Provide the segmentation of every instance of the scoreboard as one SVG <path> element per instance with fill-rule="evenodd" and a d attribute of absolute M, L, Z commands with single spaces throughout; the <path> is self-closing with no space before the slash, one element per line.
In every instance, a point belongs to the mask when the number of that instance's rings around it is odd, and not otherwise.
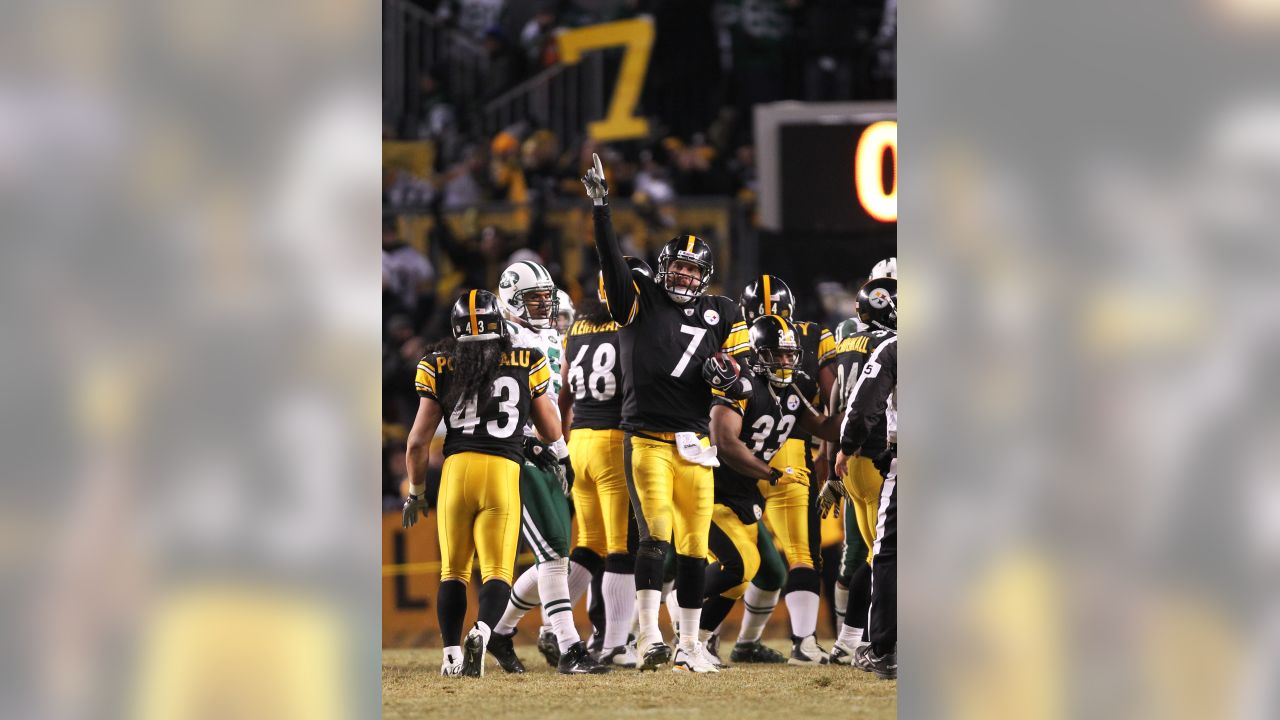
<path fill-rule="evenodd" d="M 801 103 L 787 102 L 756 107 L 755 137 L 760 184 L 760 225 L 769 230 L 798 233 L 858 233 L 893 229 L 897 220 L 897 133 L 896 110 L 892 103 Z"/>

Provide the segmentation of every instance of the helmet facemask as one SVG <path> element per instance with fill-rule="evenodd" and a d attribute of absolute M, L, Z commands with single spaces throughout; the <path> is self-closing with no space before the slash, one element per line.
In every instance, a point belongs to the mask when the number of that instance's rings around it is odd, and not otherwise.
<path fill-rule="evenodd" d="M 776 349 L 772 348 L 763 348 L 756 352 L 755 373 L 766 375 L 771 385 L 781 388 L 793 383 L 795 371 L 799 366 L 803 352 L 798 346 L 788 346 L 784 345 Z"/>
<path fill-rule="evenodd" d="M 554 286 L 544 287 L 540 286 L 516 292 L 513 298 L 518 309 L 515 314 L 525 323 L 532 327 L 540 329 L 550 329 L 556 327 L 559 309 L 559 301 Z M 530 305 L 537 308 L 537 317 Z"/>
<path fill-rule="evenodd" d="M 664 259 L 659 265 L 658 280 L 660 284 L 672 300 L 680 304 L 685 304 L 704 294 L 714 269 L 706 263 L 698 260 L 677 257 Z M 683 265 L 696 267 L 701 272 L 701 278 L 697 277 L 686 271 L 685 267 L 677 268 L 671 267 L 675 262 L 679 262 Z M 676 277 L 688 278 L 690 283 L 678 285 L 673 282 Z"/>

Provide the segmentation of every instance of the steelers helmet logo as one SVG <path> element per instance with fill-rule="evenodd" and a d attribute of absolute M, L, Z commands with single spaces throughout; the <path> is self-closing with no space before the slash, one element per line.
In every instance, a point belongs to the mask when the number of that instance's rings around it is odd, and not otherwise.
<path fill-rule="evenodd" d="M 514 286 L 518 279 L 517 274 L 513 271 L 507 271 L 502 274 L 500 278 L 499 285 L 500 288 L 509 288 Z"/>
<path fill-rule="evenodd" d="M 870 293 L 868 299 L 869 304 L 874 308 L 878 309 L 882 309 L 889 306 L 890 300 L 890 295 L 884 288 L 875 288 Z"/>
<path fill-rule="evenodd" d="M 789 396 L 786 403 L 788 410 L 795 411 L 799 407 L 800 401 L 798 396 L 794 395 Z"/>
<path fill-rule="evenodd" d="M 703 317 L 704 321 L 709 325 L 714 325 L 719 321 L 720 317 L 717 311 L 713 309 L 709 309 L 704 312 Z"/>

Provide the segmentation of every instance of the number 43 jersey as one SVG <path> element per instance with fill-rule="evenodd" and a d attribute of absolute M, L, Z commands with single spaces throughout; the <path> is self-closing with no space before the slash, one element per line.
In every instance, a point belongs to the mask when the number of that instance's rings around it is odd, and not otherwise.
<path fill-rule="evenodd" d="M 462 452 L 476 452 L 508 458 L 520 464 L 523 460 L 523 429 L 529 421 L 533 399 L 546 393 L 551 383 L 549 364 L 542 352 L 536 349 L 514 349 L 502 355 L 499 368 L 488 393 L 479 397 L 461 398 L 454 408 L 443 408 L 447 432 L 444 448 L 445 457 Z M 452 359 L 448 353 L 432 353 L 423 358 L 416 367 L 416 388 L 419 396 L 433 399 L 442 404 L 454 379 Z"/>
<path fill-rule="evenodd" d="M 624 390 L 621 428 L 628 431 L 678 432 L 687 431 L 707 434 L 712 389 L 701 377 L 704 360 L 720 350 L 738 356 L 749 349 L 749 335 L 736 303 L 723 296 L 702 296 L 682 305 L 672 301 L 655 281 L 636 272 L 633 279 L 638 295 L 630 322 L 619 330 L 620 352 Z"/>
<path fill-rule="evenodd" d="M 567 391 L 573 394 L 572 429 L 610 430 L 620 428 L 623 387 L 619 362 L 618 324 L 611 320 L 596 322 L 583 319 L 574 322 L 567 333 L 564 360 L 569 363 Z"/>

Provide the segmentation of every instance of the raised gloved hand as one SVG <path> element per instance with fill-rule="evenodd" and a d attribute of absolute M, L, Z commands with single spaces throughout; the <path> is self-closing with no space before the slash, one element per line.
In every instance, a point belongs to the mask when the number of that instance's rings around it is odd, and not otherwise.
<path fill-rule="evenodd" d="M 831 478 L 824 485 L 817 498 L 816 502 L 821 517 L 825 519 L 833 509 L 836 518 L 840 518 L 840 501 L 849 497 L 842 481 L 837 478 Z"/>
<path fill-rule="evenodd" d="M 587 196 L 593 199 L 595 205 L 601 205 L 605 203 L 605 198 L 608 193 L 608 188 L 601 162 L 597 154 L 593 152 L 593 165 L 581 179 L 586 189 Z"/>
<path fill-rule="evenodd" d="M 410 494 L 403 505 L 403 509 L 402 526 L 407 529 L 411 527 L 417 523 L 419 519 L 419 510 L 423 519 L 428 515 L 428 507 L 425 498 L 419 496 L 414 494 Z"/>

